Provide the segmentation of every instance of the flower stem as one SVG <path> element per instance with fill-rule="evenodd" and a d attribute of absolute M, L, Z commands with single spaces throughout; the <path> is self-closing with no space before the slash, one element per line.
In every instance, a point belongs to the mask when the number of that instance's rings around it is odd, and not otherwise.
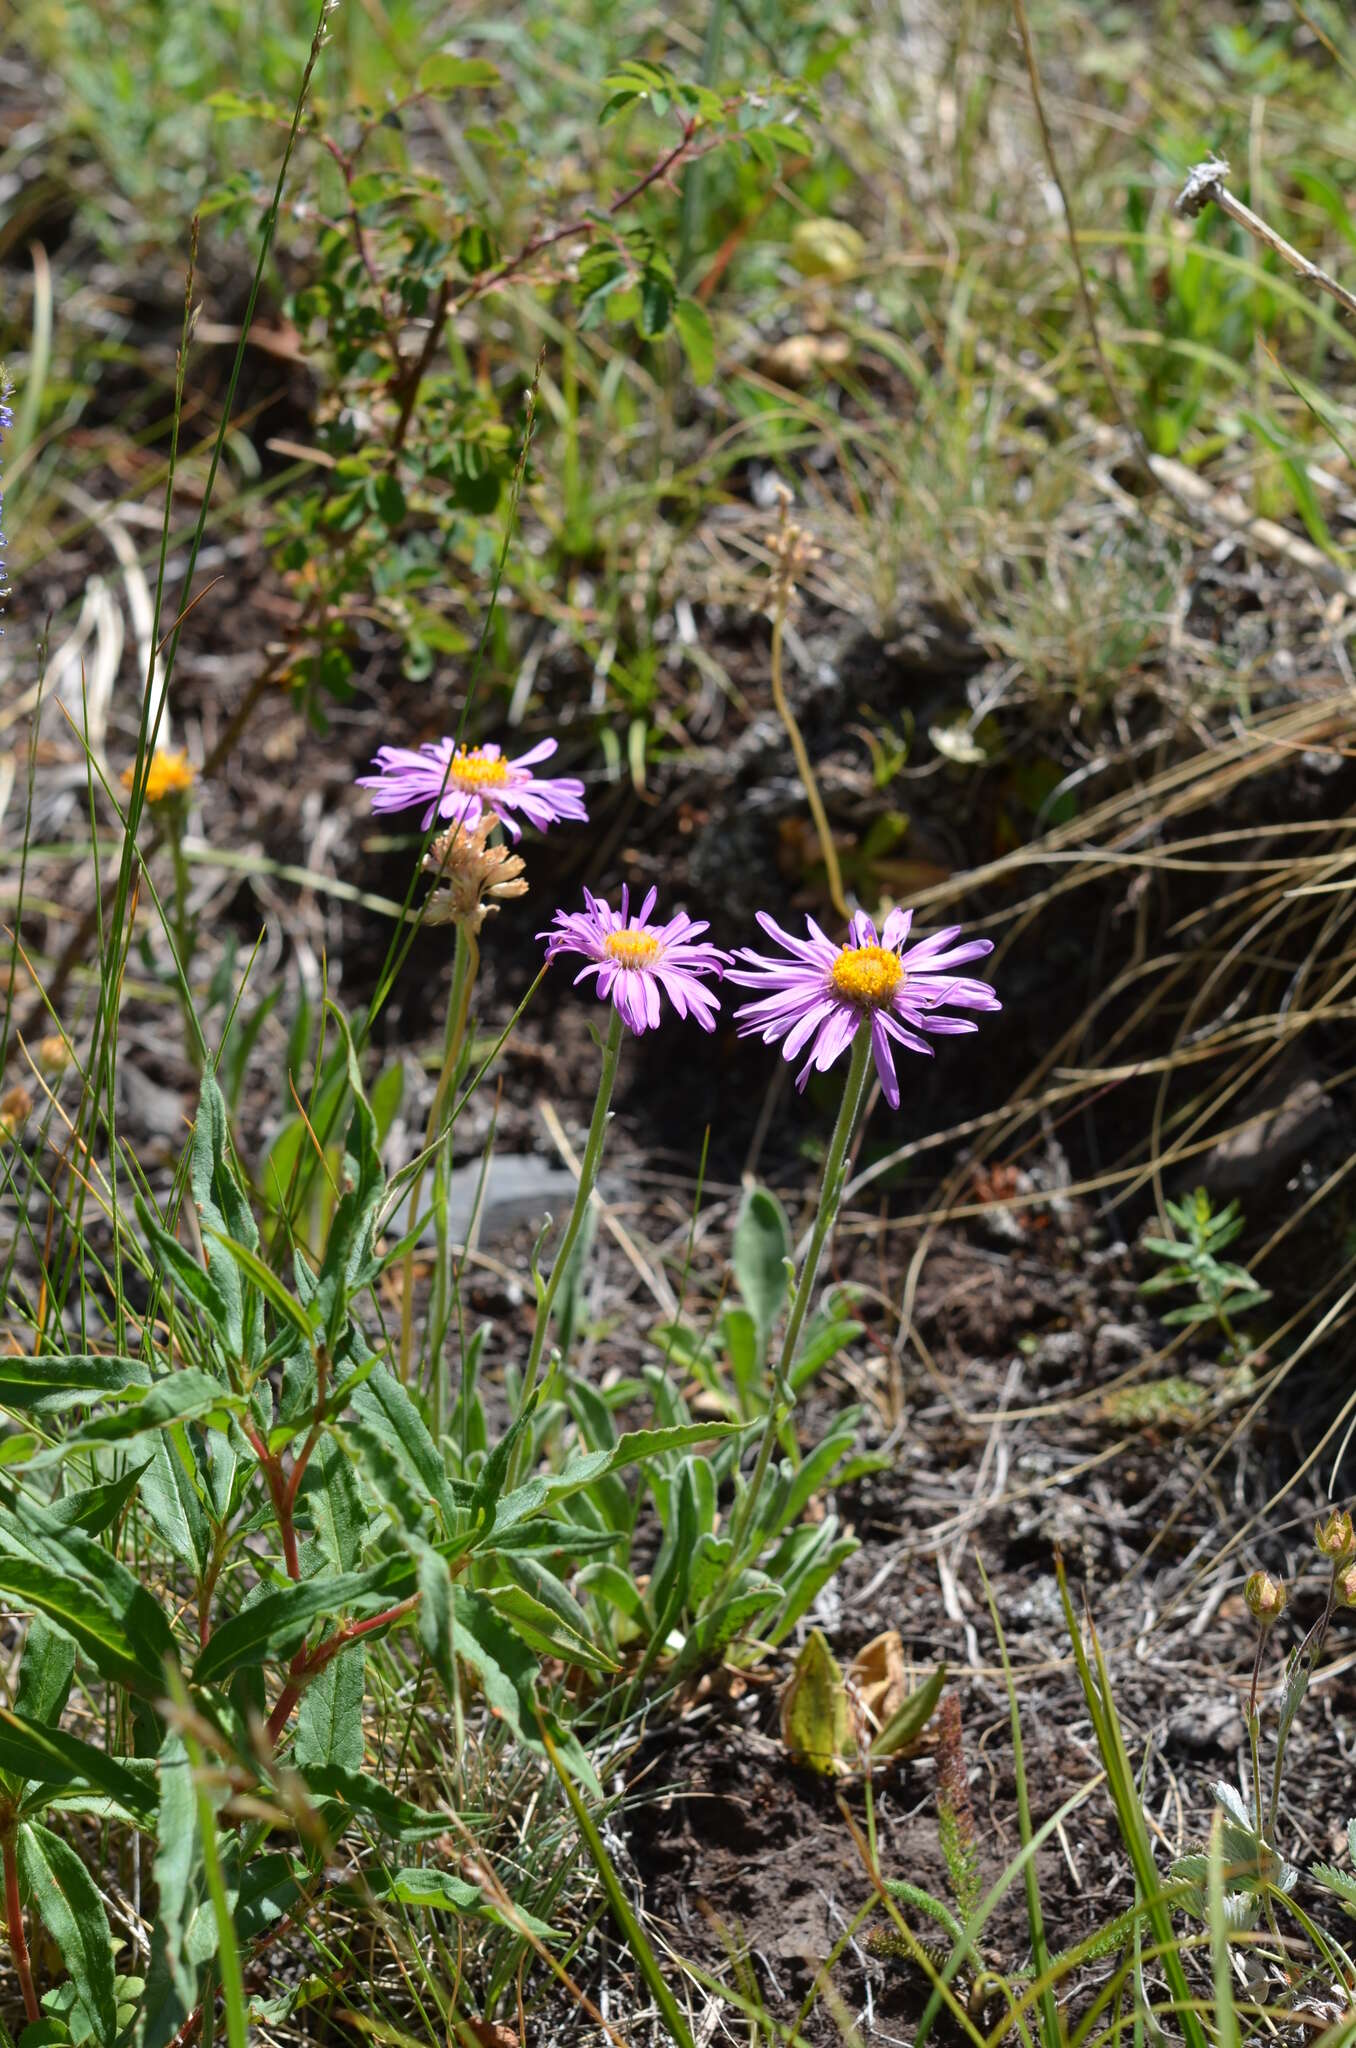
<path fill-rule="evenodd" d="M 188 915 L 189 882 L 188 869 L 183 849 L 184 805 L 180 796 L 172 795 L 164 805 L 166 835 L 171 856 L 173 879 L 173 904 L 172 923 L 174 944 L 185 985 L 178 990 L 181 1007 L 184 1012 L 186 1053 L 195 1070 L 201 1070 L 200 1038 L 186 987 L 191 966 L 194 938 Z"/>
<path fill-rule="evenodd" d="M 778 586 L 772 624 L 770 659 L 770 681 L 774 705 L 789 739 L 815 827 L 824 861 L 828 892 L 838 914 L 846 921 L 850 916 L 833 836 L 804 740 L 786 694 L 783 679 L 783 651 L 784 631 L 792 587 L 789 577 L 784 577 Z"/>
<path fill-rule="evenodd" d="M 518 1411 L 523 1413 L 537 1385 L 555 1297 L 564 1278 L 580 1234 L 596 1182 L 606 1134 L 610 1101 L 615 1081 L 625 1028 L 619 1011 L 613 1006 L 603 1054 L 599 1085 L 572 1211 L 548 1280 L 539 1297 L 535 1326 Z M 511 1467 L 509 1485 L 518 1484 L 525 1449 L 521 1441 Z"/>
<path fill-rule="evenodd" d="M 3 1844 L 3 1861 L 7 1928 L 13 1963 L 20 1981 L 27 2018 L 30 2024 L 37 2024 L 42 2016 L 35 1989 L 25 1935 L 17 1865 L 16 1838 L 12 1829 L 5 1833 Z"/>
<path fill-rule="evenodd" d="M 406 1218 L 411 1229 L 417 1218 L 428 1155 L 433 1148 L 461 1058 L 471 993 L 478 966 L 478 949 L 475 939 L 458 923 L 455 932 L 453 971 L 449 996 L 442 1066 L 426 1129 L 423 1160 L 413 1181 Z M 401 1298 L 400 1379 L 408 1384 L 413 1344 L 413 1274 L 415 1247 L 411 1244 L 403 1260 Z M 429 1319 L 430 1340 L 439 1355 L 430 1360 L 435 1411 L 440 1427 L 445 1399 L 445 1378 L 437 1319 L 431 1307 Z M 445 1269 L 445 1202 L 436 1206 L 437 1270 L 440 1277 Z M 435 1187 L 441 1192 L 445 1186 L 445 1169 L 447 1162 L 441 1149 L 435 1172 Z"/>
<path fill-rule="evenodd" d="M 742 1563 L 742 1552 L 764 1483 L 784 1409 L 790 1410 L 795 1400 L 790 1377 L 823 1251 L 835 1223 L 846 1180 L 849 1149 L 865 1092 L 870 1065 L 871 1035 L 864 1020 L 853 1041 L 851 1060 L 824 1170 L 817 1213 L 804 1266 L 794 1294 L 774 1378 L 767 1417 L 750 1480 L 736 1506 L 731 1526 L 731 1555 L 712 1600 L 722 1595 Z"/>

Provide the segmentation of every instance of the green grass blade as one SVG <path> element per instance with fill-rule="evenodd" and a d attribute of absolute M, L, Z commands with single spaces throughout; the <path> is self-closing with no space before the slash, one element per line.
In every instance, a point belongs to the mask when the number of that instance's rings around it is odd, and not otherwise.
<path fill-rule="evenodd" d="M 542 1739 L 546 1752 L 571 1806 L 586 1847 L 634 1961 L 654 1997 L 667 2031 L 678 2048 L 695 2048 L 692 2033 L 619 1880 L 597 1828 L 580 1793 L 563 1766 L 548 1732 L 543 1724 Z"/>

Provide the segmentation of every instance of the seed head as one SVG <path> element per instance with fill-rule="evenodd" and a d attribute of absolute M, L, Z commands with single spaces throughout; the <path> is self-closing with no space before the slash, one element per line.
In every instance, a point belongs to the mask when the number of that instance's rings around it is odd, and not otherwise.
<path fill-rule="evenodd" d="M 1356 1554 L 1356 1531 L 1350 1511 L 1334 1509 L 1326 1519 L 1315 1523 L 1315 1544 L 1320 1555 L 1328 1559 L 1335 1565 L 1340 1565 Z"/>
<path fill-rule="evenodd" d="M 7 1089 L 0 1097 L 0 1142 L 12 1142 L 18 1137 L 33 1109 L 33 1098 L 27 1088 L 20 1084 Z"/>
<path fill-rule="evenodd" d="M 71 1053 L 66 1040 L 59 1032 L 41 1038 L 36 1049 L 37 1061 L 46 1076 L 53 1078 L 59 1076 L 70 1065 Z"/>
<path fill-rule="evenodd" d="M 1283 1580 L 1274 1578 L 1263 1569 L 1249 1575 L 1244 1588 L 1244 1598 L 1250 1612 L 1264 1630 L 1270 1627 L 1283 1613 L 1286 1602 L 1286 1589 Z"/>
<path fill-rule="evenodd" d="M 523 859 L 502 842 L 490 843 L 490 836 L 498 821 L 491 812 L 483 812 L 471 829 L 457 823 L 433 842 L 423 861 L 424 869 L 436 879 L 424 908 L 425 921 L 432 924 L 460 924 L 472 936 L 478 934 L 488 914 L 498 909 L 500 902 L 527 894 Z"/>

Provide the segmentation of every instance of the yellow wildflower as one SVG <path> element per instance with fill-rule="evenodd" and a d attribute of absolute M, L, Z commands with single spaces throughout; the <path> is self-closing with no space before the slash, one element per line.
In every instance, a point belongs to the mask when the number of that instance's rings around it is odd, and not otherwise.
<path fill-rule="evenodd" d="M 170 796 L 188 792 L 195 779 L 195 771 L 183 750 L 173 752 L 156 749 L 152 756 L 147 770 L 145 794 L 149 803 L 156 804 Z M 120 779 L 123 787 L 130 791 L 133 785 L 135 770 L 134 765 L 123 771 Z"/>

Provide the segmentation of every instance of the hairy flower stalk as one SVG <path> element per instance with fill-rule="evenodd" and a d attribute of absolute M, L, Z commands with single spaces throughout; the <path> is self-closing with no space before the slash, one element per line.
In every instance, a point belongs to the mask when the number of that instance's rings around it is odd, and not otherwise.
<path fill-rule="evenodd" d="M 13 388 L 4 372 L 0 368 L 0 447 L 13 425 L 13 411 L 9 402 L 13 395 Z M 0 610 L 3 610 L 3 600 L 8 594 L 4 552 L 6 543 L 3 528 L 3 467 L 0 463 Z"/>
<path fill-rule="evenodd" d="M 650 922 L 658 892 L 651 888 L 636 914 L 630 912 L 629 890 L 623 885 L 620 912 L 586 890 L 584 912 L 556 912 L 552 929 L 537 935 L 547 941 L 547 964 L 565 954 L 583 955 L 587 963 L 574 979 L 595 978 L 599 997 L 612 1005 L 597 1094 L 570 1219 L 544 1288 L 539 1284 L 536 1320 L 520 1401 L 520 1414 L 536 1391 L 555 1298 L 568 1270 L 597 1181 L 620 1054 L 626 1030 L 639 1034 L 660 1024 L 662 992 L 680 1017 L 691 1017 L 707 1031 L 713 1031 L 719 1004 L 705 982 L 722 975 L 731 956 L 700 941 L 708 926 L 680 913 L 661 926 Z M 520 1480 L 527 1449 L 520 1442 L 510 1476 L 510 1485 Z"/>
<path fill-rule="evenodd" d="M 810 1048 L 796 1085 L 803 1090 L 811 1070 L 825 1071 L 848 1050 L 849 1067 L 825 1167 L 805 1263 L 794 1293 L 774 1377 L 772 1397 L 750 1480 L 738 1497 L 732 1521 L 730 1558 L 710 1605 L 723 1596 L 741 1565 L 777 1435 L 794 1402 L 791 1373 L 823 1253 L 841 1205 L 851 1147 L 872 1064 L 889 1106 L 898 1108 L 900 1092 L 893 1047 L 931 1054 L 926 1034 L 956 1035 L 977 1029 L 972 1019 L 952 1016 L 943 1006 L 991 1013 L 1002 1007 L 990 986 L 952 972 L 993 950 L 990 940 L 956 942 L 960 928 L 955 926 L 905 947 L 913 913 L 895 909 L 880 932 L 862 912 L 852 918 L 846 945 L 836 948 L 811 918 L 806 941 L 781 929 L 767 913 L 758 913 L 759 925 L 790 955 L 786 960 L 738 948 L 730 981 L 759 992 L 759 999 L 741 1006 L 734 1015 L 741 1034 L 781 1043 L 784 1057 L 791 1061 Z"/>

